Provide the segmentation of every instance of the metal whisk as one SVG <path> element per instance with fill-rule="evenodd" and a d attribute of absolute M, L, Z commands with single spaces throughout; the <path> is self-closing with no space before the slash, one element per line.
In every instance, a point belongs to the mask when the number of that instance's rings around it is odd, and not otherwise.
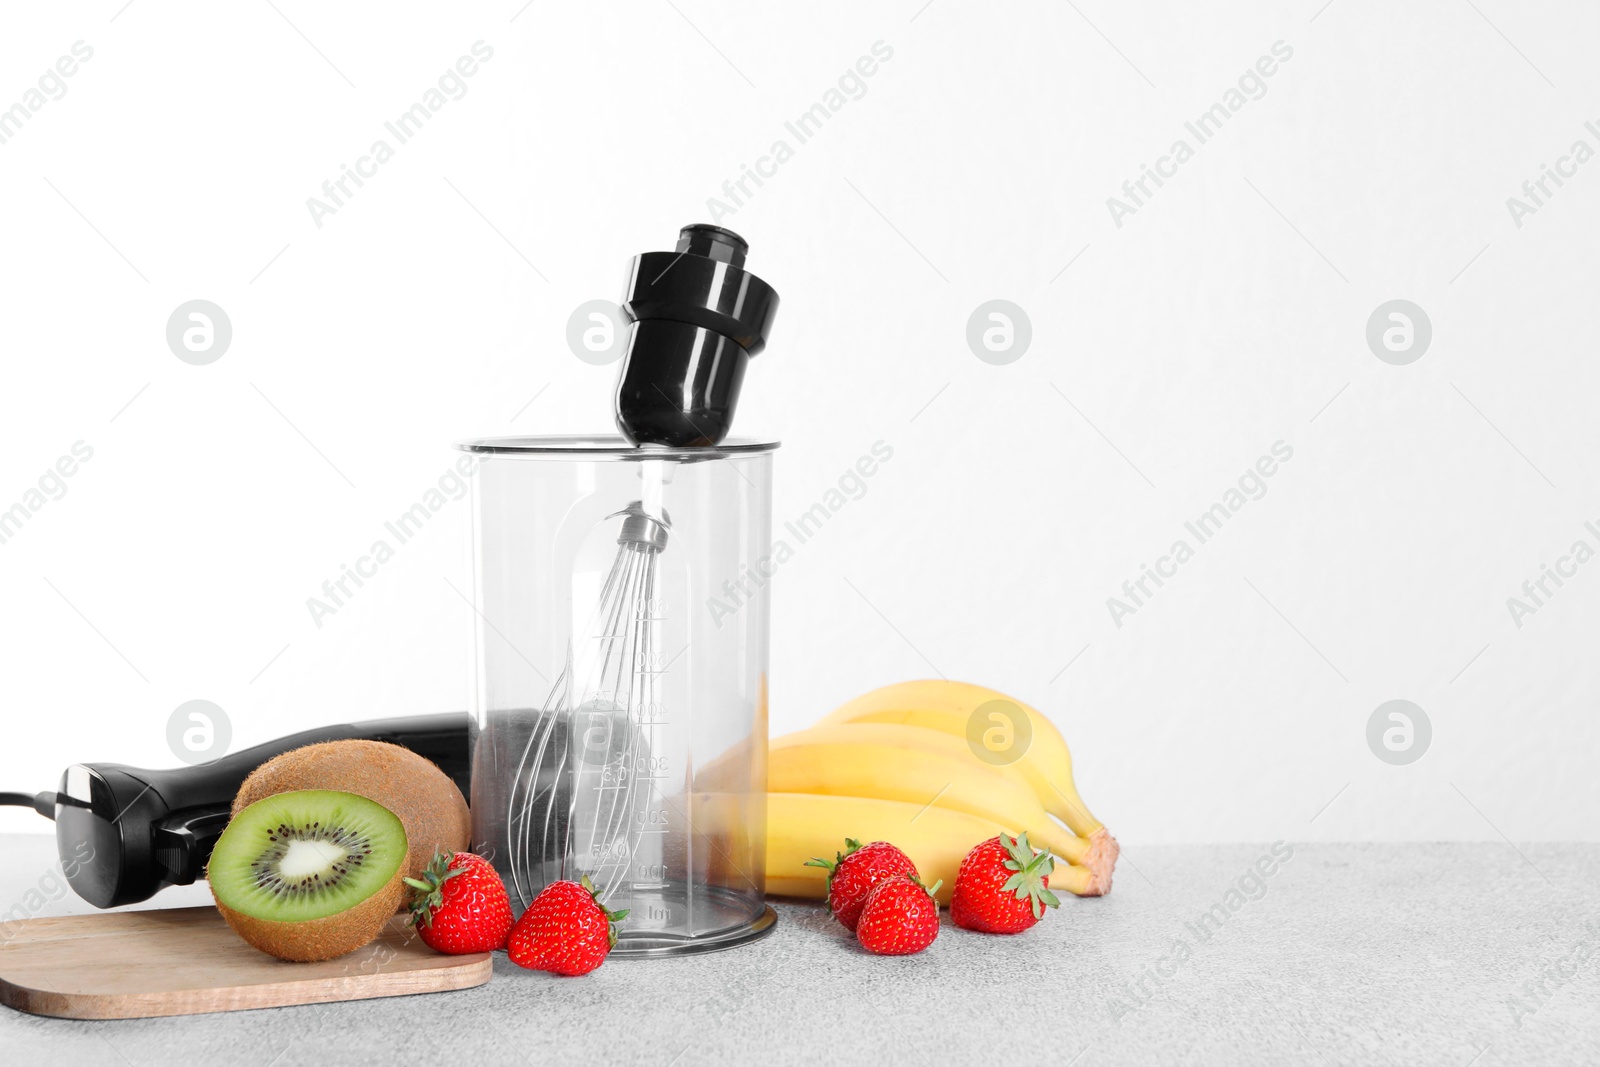
<path fill-rule="evenodd" d="M 588 875 L 607 901 L 625 881 L 642 830 L 641 806 L 649 800 L 649 783 L 638 783 L 637 768 L 649 758 L 648 728 L 656 702 L 656 563 L 668 540 L 670 518 L 650 514 L 639 500 L 607 518 L 621 518 L 617 554 L 585 632 L 576 636 L 577 654 L 569 642 L 566 665 L 533 723 L 510 792 L 507 816 L 512 890 L 525 906 L 548 882 Z"/>

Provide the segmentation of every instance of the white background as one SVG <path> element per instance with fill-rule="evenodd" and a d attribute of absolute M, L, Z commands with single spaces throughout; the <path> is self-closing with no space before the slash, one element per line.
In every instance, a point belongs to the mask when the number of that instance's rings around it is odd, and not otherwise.
<path fill-rule="evenodd" d="M 1518 229 L 1505 202 L 1600 119 L 1599 14 L 1591 5 L 1468 2 L 929 4 L 494 3 L 467 7 L 109 2 L 7 7 L 0 30 L 0 108 L 12 105 L 80 39 L 94 55 L 1 150 L 0 509 L 16 502 L 80 439 L 95 455 L 0 551 L 0 659 L 5 675 L 0 789 L 41 790 L 76 760 L 171 766 L 167 717 L 195 697 L 225 708 L 237 747 L 326 722 L 465 707 L 471 613 L 463 599 L 468 504 L 455 502 L 320 629 L 305 604 L 438 479 L 462 436 L 607 430 L 614 368 L 585 365 L 566 346 L 566 319 L 582 301 L 617 297 L 629 256 L 663 247 L 880 40 L 894 55 L 750 200 L 720 220 L 751 240 L 751 267 L 783 295 L 771 347 L 751 365 L 737 431 L 779 437 L 775 519 L 796 518 L 880 439 L 895 457 L 778 575 L 773 609 L 773 730 L 796 729 L 867 687 L 931 673 L 984 682 L 1049 711 L 1074 745 L 1084 795 L 1125 842 L 1444 838 L 1492 841 L 1485 863 L 1519 863 L 1504 840 L 1595 839 L 1597 562 L 1517 628 L 1505 602 L 1597 520 L 1594 298 L 1600 162 L 1592 162 Z M 1116 627 L 1105 603 L 1281 439 L 1295 456 L 1143 609 Z M 1116 227 L 1105 204 L 1281 39 L 1294 55 L 1145 207 Z M 305 205 L 481 39 L 494 57 L 320 229 Z M 1367 749 L 1367 717 L 1390 698 L 1415 700 L 1434 725 L 1430 751 L 1411 766 L 1387 766 Z M 232 347 L 209 367 L 179 362 L 164 339 L 172 309 L 196 297 L 218 302 L 233 321 Z M 1368 315 L 1394 297 L 1423 306 L 1435 333 L 1422 360 L 1391 367 L 1366 347 Z M 1014 364 L 980 362 L 964 338 L 974 308 L 999 297 L 1027 310 L 1033 343 Z M 30 812 L 8 811 L 0 831 L 48 829 Z"/>

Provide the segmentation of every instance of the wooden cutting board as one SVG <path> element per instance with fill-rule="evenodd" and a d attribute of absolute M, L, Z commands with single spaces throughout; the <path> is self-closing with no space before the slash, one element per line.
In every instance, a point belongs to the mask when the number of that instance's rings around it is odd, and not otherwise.
<path fill-rule="evenodd" d="M 77 1019 L 120 1019 L 193 1014 L 384 997 L 469 988 L 489 982 L 492 972 L 491 954 L 452 956 L 436 953 L 413 935 L 404 916 L 395 916 L 379 939 L 352 954 L 322 963 L 291 963 L 274 959 L 239 940 L 214 908 L 198 907 L 21 920 L 0 925 L 0 1003 L 33 1014 Z"/>

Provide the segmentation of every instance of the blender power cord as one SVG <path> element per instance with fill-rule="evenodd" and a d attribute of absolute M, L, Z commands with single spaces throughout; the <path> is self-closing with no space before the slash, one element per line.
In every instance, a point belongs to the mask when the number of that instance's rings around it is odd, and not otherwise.
<path fill-rule="evenodd" d="M 30 807 L 47 818 L 54 820 L 57 797 L 56 792 L 42 792 L 35 795 L 10 792 L 0 792 L 0 806 L 11 806 Z"/>

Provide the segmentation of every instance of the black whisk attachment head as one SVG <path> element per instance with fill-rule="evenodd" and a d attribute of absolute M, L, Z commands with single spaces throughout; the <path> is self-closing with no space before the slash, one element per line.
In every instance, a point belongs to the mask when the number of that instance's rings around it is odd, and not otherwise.
<path fill-rule="evenodd" d="M 617 388 L 615 412 L 618 429 L 632 444 L 677 447 L 715 446 L 729 433 L 748 361 L 764 348 L 780 298 L 768 284 L 743 268 L 749 248 L 743 238 L 729 230 L 705 223 L 682 228 L 675 251 L 643 253 L 633 258 L 621 312 L 629 324 L 629 338 Z"/>

